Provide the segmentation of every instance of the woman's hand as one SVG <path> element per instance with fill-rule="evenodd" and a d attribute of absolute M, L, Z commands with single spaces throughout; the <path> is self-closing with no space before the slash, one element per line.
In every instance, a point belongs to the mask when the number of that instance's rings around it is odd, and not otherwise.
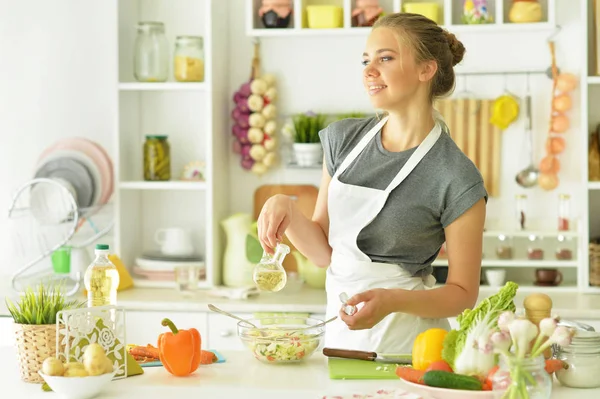
<path fill-rule="evenodd" d="M 355 295 L 348 299 L 346 304 L 352 306 L 356 306 L 361 303 L 364 303 L 361 309 L 351 316 L 347 315 L 343 310 L 340 310 L 340 318 L 346 323 L 350 330 L 370 329 L 377 324 L 384 318 L 391 313 L 390 308 L 391 298 L 390 291 L 386 289 L 373 289 Z"/>
<path fill-rule="evenodd" d="M 285 195 L 278 194 L 269 198 L 265 203 L 258 218 L 257 224 L 258 228 L 258 237 L 262 247 L 268 254 L 273 254 L 278 242 L 282 241 L 285 231 L 291 222 L 293 212 L 292 207 L 293 204 L 291 198 Z"/>

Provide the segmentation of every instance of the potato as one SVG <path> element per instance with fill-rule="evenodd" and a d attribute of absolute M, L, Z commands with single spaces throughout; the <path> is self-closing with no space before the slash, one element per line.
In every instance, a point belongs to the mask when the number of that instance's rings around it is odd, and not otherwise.
<path fill-rule="evenodd" d="M 83 368 L 77 367 L 69 367 L 65 372 L 63 376 L 66 377 L 84 377 L 88 376 L 88 372 L 82 367 Z"/>
<path fill-rule="evenodd" d="M 64 364 L 64 369 L 65 371 L 71 368 L 79 368 L 84 369 L 84 367 L 83 363 L 77 362 L 71 362 Z"/>
<path fill-rule="evenodd" d="M 89 376 L 95 376 L 100 375 L 105 373 L 106 364 L 105 360 L 107 357 L 103 354 L 102 355 L 98 355 L 90 357 L 90 356 L 84 358 L 84 367 L 87 372 Z"/>
<path fill-rule="evenodd" d="M 83 359 L 90 358 L 97 356 L 106 356 L 105 352 L 102 346 L 96 343 L 95 343 L 88 345 L 85 350 L 83 355 Z"/>
<path fill-rule="evenodd" d="M 54 357 L 49 357 L 44 360 L 42 367 L 42 372 L 47 375 L 52 376 L 62 376 L 64 372 L 64 367 L 62 362 L 58 359 Z"/>

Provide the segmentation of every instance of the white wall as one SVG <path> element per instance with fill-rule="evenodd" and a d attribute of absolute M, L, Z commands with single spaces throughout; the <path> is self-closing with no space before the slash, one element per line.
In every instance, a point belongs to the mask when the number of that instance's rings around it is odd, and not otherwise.
<path fill-rule="evenodd" d="M 36 160 L 42 150 L 60 138 L 80 136 L 95 140 L 112 153 L 113 107 L 111 103 L 115 98 L 114 84 L 116 80 L 115 15 L 111 2 L 100 0 L 88 0 L 83 2 L 74 0 L 0 0 L 0 52 L 2 56 L 0 64 L 0 255 L 4 259 L 0 264 L 0 275 L 12 272 L 21 266 L 6 259 L 13 251 L 5 216 L 14 190 L 32 177 Z"/>
<path fill-rule="evenodd" d="M 283 115 L 311 110 L 317 112 L 344 112 L 358 110 L 373 112 L 361 82 L 361 56 L 366 37 L 357 36 L 339 37 L 310 37 L 261 38 L 261 53 L 262 71 L 275 74 L 278 78 L 280 98 L 278 104 Z M 479 32 L 458 35 L 468 50 L 459 70 L 542 70 L 550 66 L 551 61 L 546 32 L 488 34 Z M 561 184 L 556 191 L 546 192 L 538 188 L 525 190 L 530 199 L 531 218 L 539 218 L 556 214 L 558 192 L 570 192 L 576 196 L 573 201 L 578 201 L 581 177 L 579 155 L 581 133 L 579 121 L 579 91 L 573 93 L 574 107 L 570 114 L 572 126 L 566 138 L 568 148 L 561 158 L 563 168 L 560 174 Z M 527 153 L 518 150 L 524 144 L 523 119 L 519 120 L 504 131 L 501 186 L 502 197 L 491 199 L 488 205 L 488 217 L 499 218 L 512 218 L 514 194 L 524 191 L 514 182 L 516 173 L 527 165 Z M 578 45 L 580 38 L 579 28 L 580 2 L 559 0 L 556 14 L 562 29 L 556 39 L 557 63 L 562 70 L 578 74 L 583 47 Z M 320 171 L 277 170 L 261 178 L 253 176 L 239 167 L 239 156 L 231 153 L 231 191 L 251 193 L 260 184 L 298 183 L 320 184 Z M 230 92 L 234 92 L 249 76 L 253 48 L 251 39 L 245 36 L 245 18 L 241 13 L 232 13 L 230 22 L 232 43 L 236 45 L 230 47 Z M 537 161 L 544 155 L 544 141 L 549 120 L 551 80 L 541 75 L 531 75 L 533 125 Z M 480 95 L 494 98 L 503 92 L 505 80 L 504 76 L 468 76 L 466 80 L 467 89 Z M 252 195 L 230 195 L 231 211 L 252 212 Z M 507 84 L 510 91 L 521 96 L 525 94 L 525 75 L 508 76 Z M 233 0 L 236 5 L 231 9 L 242 9 L 245 0 Z M 457 92 L 464 87 L 463 77 L 458 77 Z M 550 228 L 555 228 L 552 218 Z"/>
<path fill-rule="evenodd" d="M 18 1 L 0 0 L 0 50 L 3 57 L 0 68 L 0 214 L 5 215 L 12 192 L 31 176 L 36 158 L 43 149 L 58 139 L 71 136 L 83 136 L 97 141 L 113 154 L 111 101 L 115 100 L 116 63 L 115 16 L 112 2 L 97 0 L 80 1 L 72 0 L 22 0 Z M 368 99 L 362 90 L 360 57 L 366 37 L 262 38 L 262 70 L 278 76 L 280 99 L 278 103 L 281 113 L 288 114 L 312 109 L 319 112 L 371 111 Z M 468 51 L 463 65 L 464 69 L 541 69 L 550 65 L 550 57 L 544 33 L 466 34 L 460 36 Z M 571 113 L 572 127 L 567 136 L 568 149 L 561 159 L 563 166 L 560 189 L 549 194 L 536 188 L 529 191 L 532 217 L 555 214 L 557 193 L 567 191 L 578 197 L 582 191 L 577 184 L 581 179 L 578 157 L 582 133 L 578 121 L 579 93 L 573 93 L 575 108 Z M 231 181 L 230 210 L 251 212 L 253 190 L 262 183 L 319 183 L 320 172 L 280 169 L 260 179 L 240 169 L 237 155 L 230 153 Z M 514 194 L 521 191 L 514 182 L 514 175 L 525 165 L 518 150 L 522 143 L 522 119 L 504 133 L 503 149 L 502 198 L 490 200 L 487 213 L 494 217 L 512 217 Z M 232 2 L 230 21 L 231 45 L 229 49 L 230 86 L 224 89 L 231 93 L 249 76 L 253 42 L 245 34 L 244 0 L 226 0 Z M 579 2 L 560 0 L 557 11 L 558 22 L 563 28 L 557 39 L 557 57 L 559 65 L 564 71 L 579 72 L 582 47 L 578 30 Z M 549 112 L 551 80 L 534 75 L 531 79 L 537 159 L 541 157 Z M 467 78 L 468 89 L 492 97 L 502 94 L 505 78 L 490 76 Z M 0 220 L 0 254 L 11 254 L 9 232 L 3 216 Z M 524 95 L 524 76 L 515 76 L 508 79 L 509 89 L 517 94 Z M 11 273 L 18 265 L 2 261 L 0 265 L 0 274 Z"/>

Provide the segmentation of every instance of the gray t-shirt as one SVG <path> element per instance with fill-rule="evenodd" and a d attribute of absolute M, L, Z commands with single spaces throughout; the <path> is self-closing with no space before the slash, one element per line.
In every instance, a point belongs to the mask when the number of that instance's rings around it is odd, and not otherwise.
<path fill-rule="evenodd" d="M 445 128 L 437 142 L 403 182 L 392 191 L 384 207 L 374 220 L 360 232 L 357 241 L 358 248 L 376 262 L 398 264 L 414 275 L 426 275 L 432 272 L 431 264 L 436 258 L 445 239 L 444 229 L 482 198 L 488 199 L 480 172 L 473 163 L 454 142 Z M 397 174 L 417 147 L 400 152 L 390 152 L 383 148 L 380 131 L 340 176 L 339 180 L 343 183 L 384 190 Z M 323 147 L 326 165 L 332 177 L 350 151 L 358 144 L 361 139 L 378 121 L 376 117 L 344 119 L 333 123 L 319 133 Z"/>

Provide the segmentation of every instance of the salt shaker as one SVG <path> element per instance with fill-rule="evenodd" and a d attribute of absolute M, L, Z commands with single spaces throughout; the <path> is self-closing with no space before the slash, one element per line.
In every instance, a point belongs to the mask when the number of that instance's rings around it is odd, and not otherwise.
<path fill-rule="evenodd" d="M 527 296 L 524 300 L 523 304 L 525 311 L 526 318 L 533 323 L 539 328 L 539 324 L 542 319 L 551 317 L 551 312 L 553 304 L 551 299 L 548 295 L 541 293 L 535 293 Z M 544 357 L 547 359 L 551 357 L 551 350 L 549 347 L 544 353 Z"/>
<path fill-rule="evenodd" d="M 356 313 L 357 310 L 356 307 L 357 306 L 347 305 L 347 300 L 349 299 L 348 295 L 344 292 L 342 292 L 339 296 L 340 301 L 344 304 L 343 310 L 347 315 L 351 316 Z"/>

